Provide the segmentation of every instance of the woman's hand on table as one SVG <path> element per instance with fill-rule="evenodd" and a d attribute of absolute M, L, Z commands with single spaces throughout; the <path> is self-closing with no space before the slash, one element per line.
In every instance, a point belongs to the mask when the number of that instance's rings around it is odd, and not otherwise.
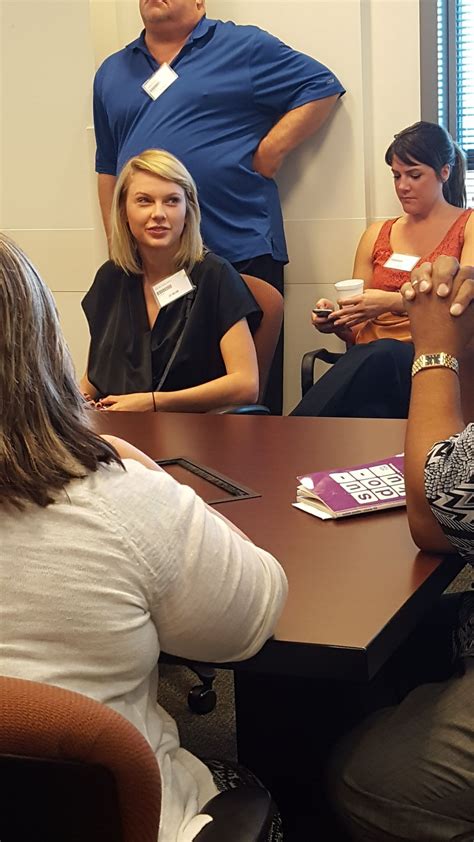
<path fill-rule="evenodd" d="M 136 412 L 145 411 L 154 411 L 153 392 L 146 392 L 144 393 L 136 393 L 124 395 L 110 395 L 97 402 L 97 408 L 109 411 L 132 411 Z"/>
<path fill-rule="evenodd" d="M 413 270 L 410 281 L 402 287 L 402 294 L 407 302 L 413 302 L 418 294 L 426 294 L 434 291 L 439 298 L 448 298 L 451 294 L 454 284 L 456 289 L 454 298 L 450 305 L 450 312 L 452 316 L 459 316 L 463 314 L 470 303 L 474 302 L 474 267 L 469 265 L 460 267 L 459 263 L 455 258 L 442 255 L 432 264 L 427 262 Z"/>
<path fill-rule="evenodd" d="M 93 409 L 97 408 L 97 403 L 93 397 L 90 394 L 86 393 L 82 393 L 83 398 L 87 405 L 87 408 Z"/>
<path fill-rule="evenodd" d="M 402 298 L 399 292 L 389 292 L 382 290 L 369 288 L 359 295 L 338 300 L 341 309 L 329 318 L 334 318 L 336 327 L 347 327 L 351 328 L 377 318 L 381 315 L 388 312 L 399 312 L 402 316 Z"/>

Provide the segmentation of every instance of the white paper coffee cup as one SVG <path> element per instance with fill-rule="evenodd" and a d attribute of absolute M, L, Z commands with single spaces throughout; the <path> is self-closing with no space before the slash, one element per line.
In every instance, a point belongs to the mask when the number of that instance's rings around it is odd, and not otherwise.
<path fill-rule="evenodd" d="M 364 279 L 348 279 L 346 280 L 342 280 L 334 284 L 339 297 L 347 298 L 363 294 L 364 288 Z"/>

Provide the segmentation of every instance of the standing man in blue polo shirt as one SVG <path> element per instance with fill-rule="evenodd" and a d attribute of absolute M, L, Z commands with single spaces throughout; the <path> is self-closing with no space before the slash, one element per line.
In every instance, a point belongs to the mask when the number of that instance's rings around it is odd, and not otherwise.
<path fill-rule="evenodd" d="M 288 261 L 278 192 L 274 177 L 288 153 L 321 127 L 344 89 L 331 71 L 314 59 L 293 50 L 260 28 L 207 19 L 204 0 L 140 0 L 140 11 L 145 27 L 139 38 L 104 61 L 96 75 L 94 85 L 94 118 L 97 146 L 96 165 L 100 203 L 105 230 L 109 236 L 110 209 L 116 177 L 128 159 L 148 148 L 164 148 L 180 159 L 191 172 L 198 186 L 204 241 L 208 247 L 231 262 L 241 272 L 264 278 L 283 292 L 283 266 Z M 266 398 L 274 412 L 281 411 L 282 347 Z"/>

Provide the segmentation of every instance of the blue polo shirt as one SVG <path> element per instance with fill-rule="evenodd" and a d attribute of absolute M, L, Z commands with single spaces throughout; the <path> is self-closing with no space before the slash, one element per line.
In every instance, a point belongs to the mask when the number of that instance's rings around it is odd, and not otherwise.
<path fill-rule="evenodd" d="M 286 112 L 312 101 L 345 92 L 331 71 L 314 59 L 292 49 L 268 33 L 254 26 L 243 26 L 202 17 L 172 65 L 179 78 L 154 102 L 141 86 L 158 69 L 158 65 L 147 49 L 143 31 L 138 39 L 105 60 L 97 72 L 94 84 L 94 119 L 97 145 L 96 172 L 116 175 L 130 158 L 149 148 L 164 148 L 181 160 L 192 174 L 197 184 L 202 215 L 202 232 L 207 247 L 234 263 L 268 253 L 277 260 L 287 262 L 287 256 L 280 203 L 276 183 L 255 172 L 252 167 L 252 157 L 260 141 Z"/>

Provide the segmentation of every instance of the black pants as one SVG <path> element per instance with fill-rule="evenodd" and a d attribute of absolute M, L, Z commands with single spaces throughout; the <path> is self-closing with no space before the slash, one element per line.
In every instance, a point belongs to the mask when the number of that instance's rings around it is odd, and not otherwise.
<path fill-rule="evenodd" d="M 411 366 L 413 361 L 414 349 L 412 344 L 390 339 L 382 339 L 351 347 L 309 390 L 291 414 L 303 416 L 387 418 L 406 418 L 408 414 L 411 386 Z"/>
<path fill-rule="evenodd" d="M 283 294 L 284 290 L 284 264 L 273 259 L 271 255 L 267 254 L 234 263 L 233 265 L 239 273 L 254 276 L 268 282 Z M 270 372 L 263 402 L 268 406 L 273 415 L 281 415 L 283 402 L 283 324 Z"/>

